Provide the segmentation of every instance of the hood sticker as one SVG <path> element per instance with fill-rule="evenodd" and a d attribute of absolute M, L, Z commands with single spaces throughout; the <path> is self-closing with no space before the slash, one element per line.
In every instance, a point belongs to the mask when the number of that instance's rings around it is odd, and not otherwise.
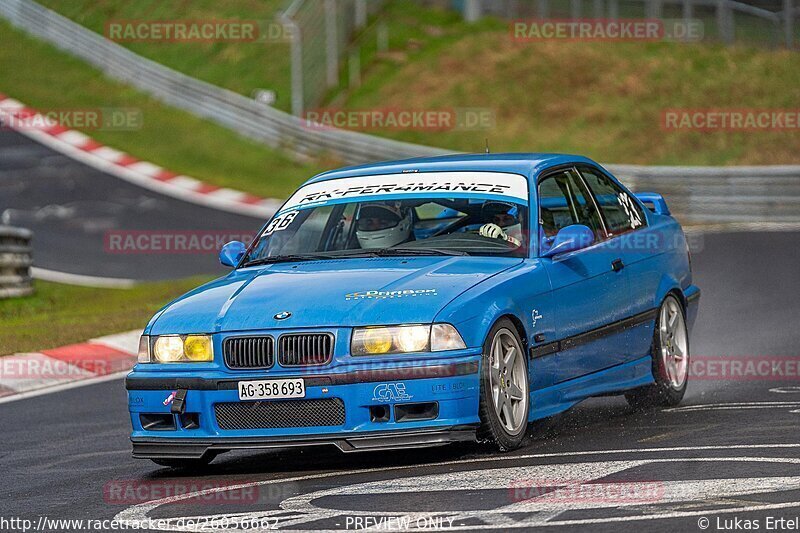
<path fill-rule="evenodd" d="M 373 299 L 377 300 L 386 299 L 392 299 L 425 296 L 437 296 L 438 294 L 437 289 L 425 289 L 421 290 L 408 290 L 386 291 L 374 290 L 350 293 L 345 295 L 345 301 L 358 300 L 368 300 Z"/>

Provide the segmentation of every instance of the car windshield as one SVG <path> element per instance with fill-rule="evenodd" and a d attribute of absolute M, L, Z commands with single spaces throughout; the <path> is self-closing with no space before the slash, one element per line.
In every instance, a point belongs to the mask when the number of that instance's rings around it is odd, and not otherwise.
<path fill-rule="evenodd" d="M 431 173 L 420 180 L 422 174 L 376 177 L 334 180 L 301 188 L 271 220 L 244 261 L 245 266 L 264 263 L 332 258 L 373 256 L 460 255 L 525 257 L 528 253 L 528 230 L 527 181 L 522 176 L 500 173 Z"/>

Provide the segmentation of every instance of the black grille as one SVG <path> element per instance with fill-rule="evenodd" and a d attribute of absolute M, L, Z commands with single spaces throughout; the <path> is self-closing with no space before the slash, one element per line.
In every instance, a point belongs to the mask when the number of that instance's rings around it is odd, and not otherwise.
<path fill-rule="evenodd" d="M 334 345 L 334 336 L 327 333 L 313 333 L 311 334 L 290 334 L 281 336 L 279 341 L 278 357 L 280 366 L 298 366 L 323 365 L 331 361 Z"/>
<path fill-rule="evenodd" d="M 267 336 L 262 337 L 237 337 L 227 338 L 224 343 L 224 352 L 225 362 L 228 367 L 235 369 L 263 369 L 272 367 L 274 364 L 274 338 Z"/>
<path fill-rule="evenodd" d="M 341 399 L 335 398 L 307 400 L 240 402 L 215 404 L 214 408 L 218 426 L 224 430 L 268 429 L 323 426 L 343 426 L 345 422 L 345 407 Z"/>

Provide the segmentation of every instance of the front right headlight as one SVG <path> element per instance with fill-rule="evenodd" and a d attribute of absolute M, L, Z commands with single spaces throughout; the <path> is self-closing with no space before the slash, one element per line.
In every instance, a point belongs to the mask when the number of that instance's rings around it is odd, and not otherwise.
<path fill-rule="evenodd" d="M 176 363 L 199 362 L 213 362 L 213 345 L 211 336 L 198 334 L 184 335 L 141 336 L 140 340 L 137 361 L 141 363 Z"/>

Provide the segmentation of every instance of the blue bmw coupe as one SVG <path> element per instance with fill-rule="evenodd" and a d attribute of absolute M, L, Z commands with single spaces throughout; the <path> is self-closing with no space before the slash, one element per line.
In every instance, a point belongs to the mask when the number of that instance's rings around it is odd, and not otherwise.
<path fill-rule="evenodd" d="M 623 394 L 633 406 L 676 405 L 686 391 L 689 363 L 689 332 L 696 316 L 700 292 L 692 283 L 691 260 L 684 234 L 659 193 L 632 193 L 597 163 L 584 157 L 553 154 L 486 154 L 415 159 L 346 168 L 315 176 L 291 196 L 251 243 L 230 242 L 220 251 L 220 262 L 234 270 L 170 303 L 151 319 L 141 338 L 137 365 L 126 379 L 134 456 L 168 466 L 202 465 L 228 450 L 334 445 L 344 452 L 440 445 L 460 441 L 485 441 L 504 451 L 520 446 L 529 422 L 557 414 L 594 395 Z"/>

